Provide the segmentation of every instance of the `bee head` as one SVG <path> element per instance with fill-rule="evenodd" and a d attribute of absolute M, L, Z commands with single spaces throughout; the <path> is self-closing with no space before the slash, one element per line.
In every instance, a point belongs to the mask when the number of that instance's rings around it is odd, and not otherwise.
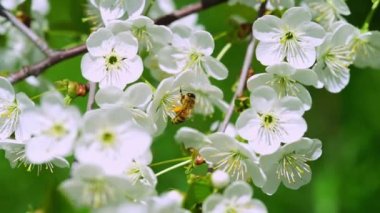
<path fill-rule="evenodd" d="M 196 98 L 195 94 L 191 93 L 187 93 L 187 96 L 191 98 Z"/>

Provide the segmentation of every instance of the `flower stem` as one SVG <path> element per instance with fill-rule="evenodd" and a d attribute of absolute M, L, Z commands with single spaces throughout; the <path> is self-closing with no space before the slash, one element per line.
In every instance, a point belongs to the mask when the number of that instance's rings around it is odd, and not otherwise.
<path fill-rule="evenodd" d="M 223 57 L 228 51 L 232 46 L 232 45 L 231 43 L 227 43 L 220 52 L 217 56 L 217 57 L 216 59 L 220 61 Z"/>
<path fill-rule="evenodd" d="M 378 7 L 380 3 L 380 0 L 376 0 L 378 1 L 373 2 L 373 4 L 371 8 L 371 10 L 368 14 L 363 25 L 361 29 L 362 32 L 365 32 L 369 30 L 369 28 L 370 22 L 371 22 L 375 12 Z"/>
<path fill-rule="evenodd" d="M 192 160 L 190 159 L 188 160 L 187 160 L 183 162 L 176 164 L 168 168 L 161 171 L 156 174 L 157 177 L 168 172 L 180 167 L 184 166 L 190 163 L 191 163 Z"/>
<path fill-rule="evenodd" d="M 152 167 L 162 165 L 176 162 L 180 162 L 191 159 L 191 157 L 181 157 L 183 158 L 179 158 L 167 160 L 151 164 L 150 166 Z"/>

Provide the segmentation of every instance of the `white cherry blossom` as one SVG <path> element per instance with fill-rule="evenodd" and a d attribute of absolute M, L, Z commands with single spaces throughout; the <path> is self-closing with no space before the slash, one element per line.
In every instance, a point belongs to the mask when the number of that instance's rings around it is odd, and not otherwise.
<path fill-rule="evenodd" d="M 118 175 L 123 173 L 128 165 L 135 158 L 145 153 L 150 147 L 152 139 L 148 131 L 144 129 L 136 123 L 135 123 L 131 114 L 129 111 L 121 107 L 118 108 L 93 110 L 88 112 L 84 115 L 82 129 L 82 135 L 75 148 L 75 156 L 79 163 L 89 163 L 94 164 L 102 168 L 105 173 Z"/>
<path fill-rule="evenodd" d="M 82 59 L 81 64 L 82 75 L 88 80 L 94 82 L 99 82 L 99 87 L 102 88 L 110 86 L 114 86 L 123 89 L 128 84 L 134 82 L 139 79 L 143 71 L 143 66 L 141 58 L 137 55 L 138 47 L 138 43 L 136 38 L 134 38 L 132 34 L 128 32 L 122 32 L 115 35 L 112 31 L 106 28 L 102 28 L 91 34 L 86 43 L 89 53 L 85 54 Z"/>
<path fill-rule="evenodd" d="M 264 65 L 273 65 L 286 60 L 291 65 L 296 68 L 309 68 L 314 64 L 316 57 L 316 47 L 320 45 L 323 41 L 325 36 L 325 32 L 321 26 L 315 23 L 311 22 L 311 14 L 307 9 L 299 7 L 294 7 L 287 10 L 283 15 L 281 19 L 272 15 L 266 15 L 258 19 L 255 22 L 253 26 L 253 36 L 260 41 L 256 49 L 257 59 Z"/>
<path fill-rule="evenodd" d="M 246 145 L 237 141 L 224 133 L 215 133 L 207 137 L 212 142 L 205 145 L 200 151 L 201 156 L 203 157 L 210 166 L 217 170 L 220 170 L 228 173 L 232 181 L 240 180 L 244 180 L 244 181 L 252 179 L 253 183 L 257 186 L 261 187 L 265 182 L 266 178 L 262 171 L 258 166 L 258 159 L 250 150 Z"/>
<path fill-rule="evenodd" d="M 41 106 L 26 108 L 20 117 L 20 126 L 22 133 L 22 138 L 27 138 L 25 150 L 26 156 L 28 161 L 34 164 L 41 164 L 48 163 L 55 160 L 57 158 L 63 158 L 70 155 L 72 152 L 75 141 L 78 133 L 80 116 L 79 110 L 74 107 L 64 105 L 63 97 L 58 92 L 50 92 L 42 96 L 41 101 Z"/>
<path fill-rule="evenodd" d="M 186 34 L 178 34 L 175 30 L 176 33 L 173 37 L 172 46 L 168 46 L 163 48 L 158 52 L 159 66 L 164 71 L 171 74 L 176 74 L 187 71 L 192 71 L 201 74 L 205 73 L 218 80 L 222 80 L 226 78 L 228 74 L 227 68 L 220 62 L 211 56 L 214 49 L 214 41 L 210 33 L 203 31 L 196 31 L 191 33 L 190 35 Z"/>
<path fill-rule="evenodd" d="M 35 105 L 24 93 L 15 94 L 13 87 L 7 79 L 0 77 L 0 140 L 5 139 L 11 136 L 11 135 L 16 129 L 18 127 L 20 114 L 27 108 Z"/>
<path fill-rule="evenodd" d="M 260 73 L 254 75 L 248 79 L 247 86 L 250 91 L 254 91 L 258 87 L 264 85 L 270 86 L 276 91 L 279 96 L 279 98 L 287 96 L 294 96 L 300 99 L 303 103 L 305 110 L 309 110 L 311 108 L 312 100 L 311 96 L 307 89 L 302 85 L 320 87 L 322 86 L 318 79 L 317 74 L 313 71 L 309 69 L 296 69 L 286 63 L 283 62 L 278 64 L 270 66 L 266 68 L 267 73 Z"/>
<path fill-rule="evenodd" d="M 346 87 L 349 82 L 350 75 L 350 71 L 349 66 L 353 64 L 355 55 L 353 49 L 353 44 L 355 33 L 356 28 L 351 25 L 342 23 L 344 24 L 337 23 L 334 31 L 328 35 L 325 41 L 318 49 L 318 57 L 317 62 L 313 69 L 317 74 L 320 80 L 328 91 L 333 93 L 337 93 Z"/>
<path fill-rule="evenodd" d="M 302 102 L 297 97 L 287 96 L 279 99 L 275 90 L 267 86 L 262 86 L 255 89 L 251 94 L 251 108 L 248 109 L 242 112 L 238 118 L 236 125 L 239 135 L 243 138 L 247 140 L 254 151 L 260 154 L 269 154 L 274 152 L 279 148 L 281 143 L 290 143 L 299 140 L 304 134 L 307 128 L 307 124 L 303 118 L 304 110 Z"/>
<path fill-rule="evenodd" d="M 305 0 L 306 5 L 309 7 L 311 12 L 313 16 L 313 20 L 320 24 L 327 30 L 335 30 L 331 27 L 335 22 L 343 19 L 342 15 L 350 15 L 350 10 L 345 1 L 346 0 Z"/>
<path fill-rule="evenodd" d="M 317 160 L 322 154 L 321 146 L 322 146 L 320 141 L 316 139 L 303 138 L 298 141 L 293 143 L 287 144 L 275 152 L 269 155 L 263 155 L 260 159 L 260 164 L 267 176 L 267 180 L 262 189 L 267 194 L 271 195 L 275 193 L 281 182 L 288 188 L 296 190 L 302 186 L 309 183 L 311 179 L 311 169 L 307 162 Z"/>

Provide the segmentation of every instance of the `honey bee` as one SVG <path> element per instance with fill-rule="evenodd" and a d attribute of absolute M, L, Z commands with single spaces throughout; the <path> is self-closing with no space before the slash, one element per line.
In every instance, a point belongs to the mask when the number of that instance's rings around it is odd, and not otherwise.
<path fill-rule="evenodd" d="M 180 99 L 181 104 L 180 106 L 176 106 L 173 111 L 174 111 L 175 115 L 171 120 L 173 124 L 178 124 L 183 122 L 191 116 L 192 112 L 193 109 L 195 105 L 195 101 L 196 97 L 195 94 L 191 93 L 182 94 L 182 90 L 180 90 L 181 96 L 181 101 Z"/>

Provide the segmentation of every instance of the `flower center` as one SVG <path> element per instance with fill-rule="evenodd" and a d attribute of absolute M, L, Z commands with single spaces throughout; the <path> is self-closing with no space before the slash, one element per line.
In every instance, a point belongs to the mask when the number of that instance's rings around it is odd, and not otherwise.
<path fill-rule="evenodd" d="M 113 49 L 110 54 L 109 54 L 104 57 L 105 61 L 106 70 L 109 71 L 116 70 L 120 69 L 123 58 L 118 55 L 117 54 Z"/>
<path fill-rule="evenodd" d="M 218 153 L 215 157 L 219 157 L 222 159 L 216 164 L 215 169 L 220 169 L 224 171 L 237 180 L 246 180 L 247 166 L 245 162 L 243 161 L 247 159 L 247 157 L 246 156 L 238 152 L 227 152 L 222 153 Z"/>
<path fill-rule="evenodd" d="M 2 106 L 0 106 L 0 118 L 11 119 L 16 113 L 16 115 L 21 111 L 18 108 L 17 104 L 11 104 L 9 105 L 5 104 Z"/>
<path fill-rule="evenodd" d="M 286 181 L 290 184 L 295 184 L 297 181 L 302 180 L 305 175 L 311 172 L 310 166 L 306 162 L 310 160 L 303 154 L 298 154 L 294 152 L 286 154 L 285 154 L 279 162 L 278 167 L 276 172 L 279 179 Z"/>
<path fill-rule="evenodd" d="M 87 199 L 87 203 L 91 205 L 93 207 L 98 208 L 106 204 L 111 200 L 113 199 L 113 192 L 112 190 L 103 179 L 92 179 L 90 180 L 85 180 L 88 184 L 86 188 L 83 193 L 83 199 Z"/>
<path fill-rule="evenodd" d="M 296 86 L 296 81 L 287 77 L 288 76 L 282 76 L 275 74 L 273 80 L 269 82 L 269 84 L 277 89 L 279 97 L 290 96 L 295 96 L 299 93 L 299 89 Z"/>
<path fill-rule="evenodd" d="M 188 55 L 188 60 L 189 60 L 185 67 L 184 67 L 182 71 L 187 71 L 185 70 L 191 69 L 195 66 L 200 65 L 201 58 L 203 57 L 203 54 L 198 52 L 194 52 L 196 51 L 192 52 Z"/>
<path fill-rule="evenodd" d="M 114 133 L 109 131 L 106 131 L 102 133 L 101 136 L 101 142 L 105 145 L 110 145 L 114 144 L 114 143 L 116 139 L 116 137 Z"/>
<path fill-rule="evenodd" d="M 289 31 L 287 32 L 281 37 L 280 42 L 281 44 L 285 44 L 289 41 L 295 39 L 295 37 L 294 33 L 293 33 Z"/>
<path fill-rule="evenodd" d="M 278 120 L 278 118 L 274 116 L 276 115 L 270 114 L 263 114 L 262 116 L 261 114 L 262 125 L 264 128 L 269 129 L 273 129 L 277 126 Z"/>
<path fill-rule="evenodd" d="M 335 47 L 331 49 L 325 54 L 324 58 L 325 64 L 330 70 L 334 75 L 339 76 L 340 72 L 344 71 L 348 72 L 349 70 L 348 66 L 349 67 L 352 63 L 354 59 L 354 55 L 350 45 L 346 45 L 348 46 L 341 46 Z"/>
<path fill-rule="evenodd" d="M 51 129 L 46 130 L 45 133 L 46 135 L 57 138 L 61 138 L 65 136 L 68 132 L 68 130 L 60 123 L 56 123 L 54 124 L 49 128 Z"/>

